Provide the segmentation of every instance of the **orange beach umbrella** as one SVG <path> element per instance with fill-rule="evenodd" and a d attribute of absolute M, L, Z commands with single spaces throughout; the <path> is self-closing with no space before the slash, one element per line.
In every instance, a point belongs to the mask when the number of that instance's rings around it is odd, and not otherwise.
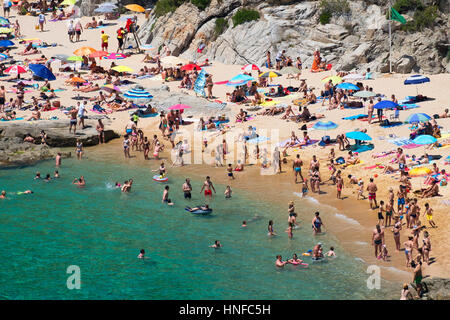
<path fill-rule="evenodd" d="M 87 81 L 79 77 L 73 77 L 69 79 L 68 78 L 67 82 L 74 83 L 84 83 Z"/>
<path fill-rule="evenodd" d="M 124 7 L 131 11 L 138 12 L 145 12 L 145 9 L 141 6 L 137 4 L 129 4 Z"/>
<path fill-rule="evenodd" d="M 88 56 L 97 51 L 94 48 L 90 47 L 89 47 L 85 46 L 87 47 L 82 47 L 74 51 L 73 53 L 78 56 Z"/>

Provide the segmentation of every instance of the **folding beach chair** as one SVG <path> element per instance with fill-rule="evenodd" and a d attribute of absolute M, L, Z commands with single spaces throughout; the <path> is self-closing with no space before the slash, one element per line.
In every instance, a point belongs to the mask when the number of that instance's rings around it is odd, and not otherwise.
<path fill-rule="evenodd" d="M 391 114 L 390 116 L 390 120 L 399 120 L 399 115 L 400 111 L 399 109 L 395 109 L 394 114 Z"/>

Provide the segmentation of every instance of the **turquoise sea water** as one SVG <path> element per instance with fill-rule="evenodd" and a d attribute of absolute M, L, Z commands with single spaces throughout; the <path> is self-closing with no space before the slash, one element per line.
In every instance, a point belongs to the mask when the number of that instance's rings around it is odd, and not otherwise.
<path fill-rule="evenodd" d="M 148 168 L 83 160 L 66 159 L 60 169 L 61 178 L 47 182 L 32 179 L 36 171 L 54 174 L 54 162 L 43 162 L 31 167 L 0 170 L 0 189 L 8 191 L 8 198 L 0 201 L 0 299 L 380 299 L 392 298 L 389 283 L 383 282 L 383 290 L 368 290 L 366 286 L 366 266 L 343 252 L 330 234 L 319 237 L 327 250 L 333 244 L 339 257 L 325 263 L 312 263 L 305 269 L 290 265 L 279 271 L 274 265 L 276 254 L 282 254 L 284 259 L 295 253 L 300 254 L 312 248 L 317 239 L 313 238 L 310 226 L 306 223 L 294 233 L 294 239 L 289 240 L 286 233 L 287 215 L 273 220 L 278 237 L 268 238 L 267 233 L 267 221 L 274 218 L 274 213 L 286 211 L 271 203 L 253 203 L 250 194 L 235 192 L 232 200 L 223 199 L 224 186 L 216 186 L 218 193 L 211 203 L 214 211 L 211 217 L 196 217 L 182 209 L 187 205 L 201 204 L 200 181 L 193 181 L 193 201 L 184 200 L 180 190 L 184 177 L 175 178 L 170 175 L 171 197 L 175 203 L 174 208 L 161 204 L 163 185 L 151 180 L 152 174 Z M 75 264 L 81 268 L 81 290 L 69 290 L 66 285 L 67 277 L 66 268 Z M 129 178 L 135 179 L 131 194 L 123 194 L 113 187 L 115 181 L 123 181 Z M 84 189 L 71 185 L 72 180 L 80 175 L 85 175 L 87 185 Z M 257 212 L 261 219 L 249 222 L 247 229 L 241 228 L 241 220 L 250 220 Z M 142 247 L 146 250 L 148 259 L 142 261 L 136 257 Z M 225 246 L 217 250 L 209 247 L 217 238 Z M 18 195 L 12 193 L 29 189 L 35 191 L 33 195 Z"/>

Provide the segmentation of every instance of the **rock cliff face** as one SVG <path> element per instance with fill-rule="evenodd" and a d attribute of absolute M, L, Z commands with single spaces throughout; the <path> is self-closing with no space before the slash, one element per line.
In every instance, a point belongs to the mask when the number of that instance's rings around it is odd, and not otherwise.
<path fill-rule="evenodd" d="M 189 2 L 184 3 L 174 11 L 158 18 L 153 14 L 141 27 L 139 35 L 143 43 L 150 43 L 157 47 L 163 44 L 167 45 L 174 55 L 180 55 L 191 60 L 208 58 L 231 64 L 255 63 L 259 65 L 264 64 L 266 51 L 270 49 L 273 59 L 277 51 L 285 49 L 288 55 L 294 58 L 301 56 L 304 66 L 309 68 L 312 63 L 312 53 L 318 47 L 323 57 L 338 70 L 364 69 L 368 67 L 380 72 L 389 71 L 388 56 L 389 48 L 385 1 L 377 0 L 349 1 L 350 13 L 332 18 L 331 23 L 322 25 L 318 22 L 319 8 L 319 1 L 290 0 L 273 0 L 269 1 L 253 0 L 213 0 L 203 12 Z M 414 72 L 433 73 L 444 72 L 449 65 L 445 57 L 450 41 L 448 32 L 450 24 L 446 10 L 442 8 L 434 28 L 415 33 L 408 33 L 400 30 L 397 22 L 392 23 L 393 44 L 392 51 L 393 71 L 403 73 Z M 260 12 L 260 19 L 242 24 L 234 27 L 231 17 L 241 7 L 251 8 Z M 228 28 L 220 35 L 215 34 L 215 20 L 222 17 L 228 21 Z M 205 43 L 206 47 L 202 54 L 197 54 L 196 49 L 200 43 Z M 442 1 L 434 0 L 432 2 L 440 6 Z"/>

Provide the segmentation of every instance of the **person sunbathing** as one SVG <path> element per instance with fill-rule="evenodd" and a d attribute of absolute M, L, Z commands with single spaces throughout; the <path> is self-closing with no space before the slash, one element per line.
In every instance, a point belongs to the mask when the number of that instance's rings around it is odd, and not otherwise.
<path fill-rule="evenodd" d="M 438 182 L 435 178 L 433 181 L 431 186 L 425 189 L 422 189 L 421 192 L 420 197 L 423 198 L 428 198 L 438 196 L 440 196 L 439 191 L 439 187 Z"/>
<path fill-rule="evenodd" d="M 246 121 L 247 114 L 248 113 L 242 110 L 244 109 L 240 109 L 239 113 L 236 116 L 236 122 L 241 121 Z"/>
<path fill-rule="evenodd" d="M 33 48 L 32 43 L 29 43 L 25 49 L 24 50 L 24 51 L 19 53 L 19 55 L 29 55 L 41 53 L 40 51 L 35 48 Z"/>
<path fill-rule="evenodd" d="M 91 28 L 95 28 L 99 25 L 98 24 L 96 20 L 95 17 L 92 17 L 92 21 L 87 23 L 85 26 L 85 29 Z"/>
<path fill-rule="evenodd" d="M 252 100 L 252 106 L 254 106 L 258 105 L 262 103 L 262 97 L 259 93 L 259 92 L 256 91 L 254 94 L 254 98 L 256 99 Z"/>
<path fill-rule="evenodd" d="M 317 98 L 315 94 L 314 94 L 312 90 L 309 90 L 311 91 L 307 94 L 306 98 L 309 104 L 315 104 L 317 102 Z"/>
<path fill-rule="evenodd" d="M 289 119 L 291 117 L 296 117 L 296 114 L 293 112 L 292 107 L 290 104 L 286 109 L 285 113 L 282 117 L 281 119 L 286 120 L 284 119 Z"/>
<path fill-rule="evenodd" d="M 294 131 L 292 131 L 290 139 L 284 146 L 283 155 L 286 156 L 287 156 L 287 152 L 286 154 L 287 149 L 291 147 L 292 148 L 297 147 L 302 145 L 302 142 L 299 140 Z"/>
<path fill-rule="evenodd" d="M 27 121 L 36 120 L 40 120 L 41 114 L 38 109 L 38 107 L 35 107 L 33 112 L 32 113 L 31 117 L 28 118 Z"/>
<path fill-rule="evenodd" d="M 351 150 L 350 152 L 349 150 L 348 155 L 346 159 L 346 164 L 349 165 L 354 165 L 360 162 L 360 160 L 356 155 L 355 156 Z"/>
<path fill-rule="evenodd" d="M 72 90 L 74 91 L 85 92 L 85 93 L 90 92 L 96 91 L 100 90 L 100 88 L 98 84 L 92 84 L 92 83 L 84 87 L 77 89 Z"/>
<path fill-rule="evenodd" d="M 2 115 L 0 113 L 0 120 L 5 120 L 7 121 L 16 119 L 16 112 L 14 111 L 10 113 L 8 113 L 8 112 Z"/>

